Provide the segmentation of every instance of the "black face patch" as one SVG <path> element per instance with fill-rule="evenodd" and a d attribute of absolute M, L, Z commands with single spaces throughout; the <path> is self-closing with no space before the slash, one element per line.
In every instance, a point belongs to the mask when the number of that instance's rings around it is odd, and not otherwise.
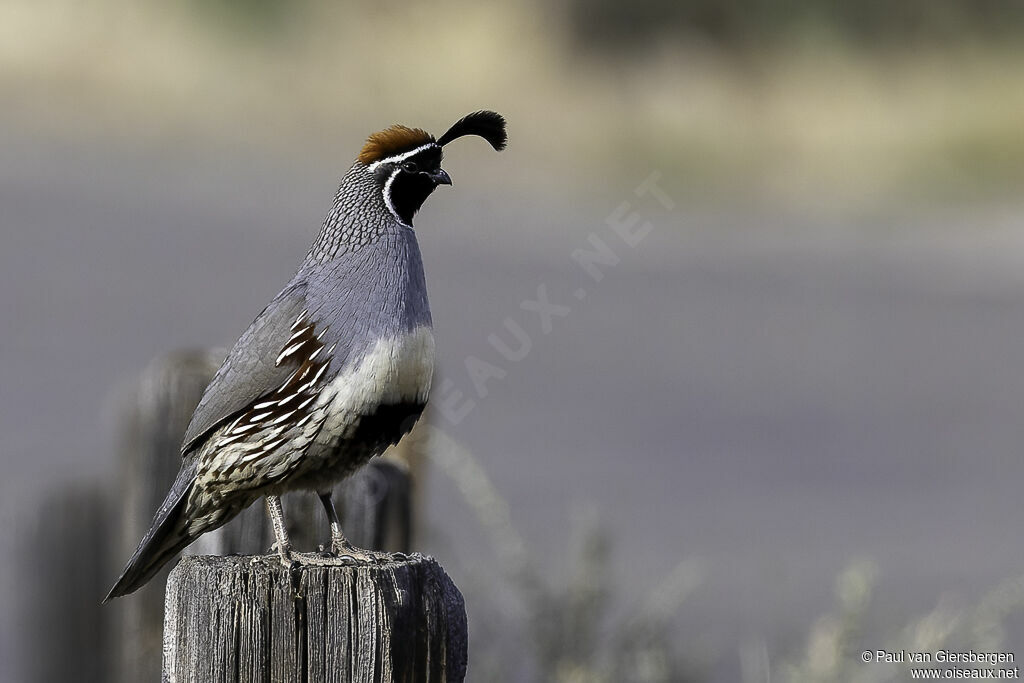
<path fill-rule="evenodd" d="M 411 227 L 413 217 L 438 184 L 432 176 L 440 167 L 442 152 L 439 147 L 432 146 L 407 158 L 383 164 L 377 169 L 378 177 L 383 178 L 385 198 L 401 221 Z"/>

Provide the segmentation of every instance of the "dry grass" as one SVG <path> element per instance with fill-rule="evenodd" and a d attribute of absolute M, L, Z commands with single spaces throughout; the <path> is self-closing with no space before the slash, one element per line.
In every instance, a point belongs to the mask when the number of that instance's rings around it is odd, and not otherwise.
<path fill-rule="evenodd" d="M 549 559 L 531 552 L 528 544 L 510 521 L 509 508 L 476 457 L 441 429 L 429 427 L 429 458 L 455 483 L 466 504 L 486 532 L 504 573 L 496 574 L 469 570 L 462 582 L 473 625 L 473 675 L 483 681 L 536 680 L 557 683 L 681 683 L 708 679 L 711 667 L 725 664 L 692 647 L 702 634 L 689 633 L 685 639 L 676 621 L 689 596 L 700 589 L 710 568 L 694 558 L 682 560 L 658 585 L 651 587 L 646 599 L 628 601 L 612 571 L 613 547 L 592 507 L 578 515 L 565 548 L 572 559 L 571 570 L 563 582 L 553 582 Z M 913 665 L 863 661 L 860 654 L 866 650 L 933 652 L 940 650 L 988 652 L 1012 651 L 1006 628 L 1024 613 L 1024 576 L 1005 580 L 971 605 L 944 594 L 930 612 L 901 623 L 871 619 L 879 570 L 873 560 L 854 559 L 835 580 L 835 607 L 810 624 L 804 644 L 794 653 L 771 651 L 762 637 L 743 644 L 717 643 L 719 653 L 739 653 L 742 683 L 893 683 L 909 679 Z"/>

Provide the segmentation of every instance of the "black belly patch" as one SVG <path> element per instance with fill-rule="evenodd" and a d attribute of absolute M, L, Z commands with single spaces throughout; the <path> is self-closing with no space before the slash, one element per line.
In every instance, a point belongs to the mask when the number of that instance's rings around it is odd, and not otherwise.
<path fill-rule="evenodd" d="M 353 443 L 367 446 L 373 450 L 382 450 L 396 443 L 406 434 L 410 431 L 424 410 L 425 403 L 413 402 L 404 402 L 400 403 L 380 405 L 374 413 L 362 416 L 355 430 L 348 440 Z"/>

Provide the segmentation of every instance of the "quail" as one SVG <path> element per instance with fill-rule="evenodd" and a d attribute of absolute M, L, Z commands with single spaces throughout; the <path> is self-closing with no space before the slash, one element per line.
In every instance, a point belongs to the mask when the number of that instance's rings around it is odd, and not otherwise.
<path fill-rule="evenodd" d="M 483 137 L 495 150 L 504 149 L 507 140 L 504 117 L 492 111 L 478 111 L 461 118 L 438 139 L 420 129 L 397 125 L 371 135 L 343 179 L 322 228 L 296 274 L 241 336 L 205 391 L 182 441 L 182 468 L 141 543 L 105 600 L 129 594 L 145 584 L 162 566 L 204 532 L 220 527 L 263 496 L 283 561 L 291 557 L 280 498 L 286 491 L 309 490 L 318 493 L 331 527 L 331 552 L 359 557 L 342 532 L 330 493 L 332 486 L 407 434 L 425 407 L 433 373 L 434 341 L 421 258 L 412 219 L 436 186 L 452 184 L 441 164 L 444 145 L 467 134 Z"/>

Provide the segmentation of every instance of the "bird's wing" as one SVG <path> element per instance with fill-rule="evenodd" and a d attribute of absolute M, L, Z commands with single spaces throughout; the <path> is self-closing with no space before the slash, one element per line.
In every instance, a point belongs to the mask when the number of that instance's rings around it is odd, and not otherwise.
<path fill-rule="evenodd" d="M 294 364 L 277 362 L 293 334 L 297 320 L 306 312 L 306 284 L 300 281 L 291 283 L 263 310 L 237 342 L 207 388 L 193 415 L 182 444 L 182 454 L 187 453 L 200 444 L 203 438 L 223 423 L 255 403 L 259 399 L 283 386 L 296 369 Z"/>

